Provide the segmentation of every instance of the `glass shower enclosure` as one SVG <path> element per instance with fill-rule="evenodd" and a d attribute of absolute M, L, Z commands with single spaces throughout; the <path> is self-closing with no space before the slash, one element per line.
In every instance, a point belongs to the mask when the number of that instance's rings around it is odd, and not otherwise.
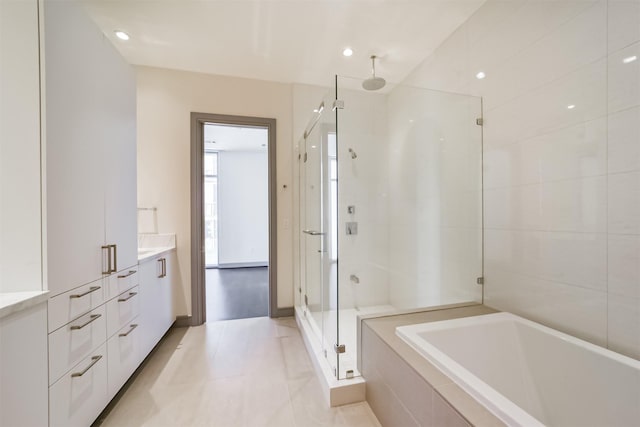
<path fill-rule="evenodd" d="M 298 144 L 298 217 L 299 247 L 297 308 L 313 332 L 311 337 L 338 380 L 357 376 L 357 318 L 362 315 L 417 310 L 448 304 L 482 303 L 482 104 L 480 98 L 401 85 L 389 85 L 380 91 L 370 92 L 362 89 L 362 80 L 337 76 L 320 101 Z"/>
<path fill-rule="evenodd" d="M 335 91 L 329 91 L 323 98 L 309 124 L 300 143 L 301 158 L 299 163 L 300 199 L 300 273 L 301 277 L 299 291 L 304 314 L 314 332 L 314 336 L 327 362 L 334 373 L 338 373 L 338 360 L 331 345 L 339 342 L 338 314 L 336 310 L 338 304 L 337 281 L 337 214 L 336 123 L 336 116 L 333 107 L 335 99 Z"/>

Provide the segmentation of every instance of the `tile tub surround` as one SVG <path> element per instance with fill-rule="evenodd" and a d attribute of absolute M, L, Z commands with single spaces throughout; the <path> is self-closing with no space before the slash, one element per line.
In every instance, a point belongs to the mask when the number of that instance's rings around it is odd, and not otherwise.
<path fill-rule="evenodd" d="M 422 312 L 364 319 L 362 320 L 360 340 L 362 358 L 360 368 L 367 383 L 366 389 L 367 401 L 380 422 L 384 426 L 480 426 L 484 427 L 505 425 L 501 421 L 463 390 L 449 378 L 396 335 L 395 327 L 493 313 L 494 309 L 481 305 L 471 305 L 464 307 L 445 308 Z"/>
<path fill-rule="evenodd" d="M 273 319 L 264 317 L 211 322 L 196 327 L 171 329 L 134 376 L 94 425 L 121 427 L 126 426 L 195 426 L 254 427 L 263 426 L 286 427 L 380 427 L 379 423 L 365 402 L 333 408 L 327 407 L 295 321 L 292 317 Z"/>
<path fill-rule="evenodd" d="M 640 57 L 640 0 L 537 1 L 514 1 L 488 0 L 403 82 L 434 89 L 483 96 L 484 256 L 484 303 L 499 310 L 507 311 L 634 358 L 640 358 L 640 132 L 640 60 L 624 62 L 625 58 Z M 481 69 L 487 76 L 480 81 L 475 76 Z"/>

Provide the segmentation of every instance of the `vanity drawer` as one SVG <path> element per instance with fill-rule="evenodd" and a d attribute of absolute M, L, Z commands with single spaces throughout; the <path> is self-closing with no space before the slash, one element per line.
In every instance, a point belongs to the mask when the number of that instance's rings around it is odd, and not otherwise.
<path fill-rule="evenodd" d="M 123 327 L 139 314 L 139 287 L 135 286 L 112 299 L 106 304 L 107 318 L 107 337 L 110 337 Z"/>
<path fill-rule="evenodd" d="M 119 272 L 108 277 L 108 293 L 106 297 L 108 299 L 114 298 L 122 293 L 135 286 L 138 285 L 138 267 L 136 265 L 131 268 L 126 269 Z"/>
<path fill-rule="evenodd" d="M 138 366 L 139 362 L 140 344 L 140 330 L 138 327 L 138 318 L 134 318 L 108 340 L 107 344 L 108 364 L 108 385 L 109 399 L 113 398 L 119 390 L 132 374 Z"/>
<path fill-rule="evenodd" d="M 49 334 L 49 384 L 53 383 L 81 360 L 89 355 L 98 347 L 106 341 L 106 327 L 105 304 L 67 324 L 55 331 Z"/>
<path fill-rule="evenodd" d="M 48 300 L 48 331 L 52 332 L 80 316 L 101 305 L 105 300 L 105 279 L 98 280 L 53 297 Z"/>
<path fill-rule="evenodd" d="M 104 408 L 108 402 L 107 367 L 107 361 L 106 344 L 103 344 L 74 366 L 49 388 L 49 427 L 85 427 L 91 425 Z"/>

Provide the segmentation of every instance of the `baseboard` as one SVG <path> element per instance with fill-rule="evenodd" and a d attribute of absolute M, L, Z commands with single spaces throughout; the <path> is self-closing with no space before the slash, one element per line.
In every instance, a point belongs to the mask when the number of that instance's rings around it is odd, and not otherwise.
<path fill-rule="evenodd" d="M 271 318 L 286 317 L 290 317 L 294 316 L 294 308 L 292 307 L 287 307 L 283 308 L 279 308 L 275 309 L 275 313 L 273 310 L 270 316 Z"/>
<path fill-rule="evenodd" d="M 268 262 L 266 261 L 262 261 L 264 262 L 255 262 L 233 263 L 228 263 L 218 264 L 217 267 L 219 269 L 240 268 L 263 267 L 268 267 Z"/>
<path fill-rule="evenodd" d="M 181 316 L 177 316 L 175 321 L 173 325 L 171 325 L 175 328 L 188 327 L 192 326 L 192 316 L 183 315 Z"/>

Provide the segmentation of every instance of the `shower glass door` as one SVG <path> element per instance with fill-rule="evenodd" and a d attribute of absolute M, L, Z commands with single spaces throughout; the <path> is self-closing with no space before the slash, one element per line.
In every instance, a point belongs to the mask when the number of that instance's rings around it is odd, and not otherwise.
<path fill-rule="evenodd" d="M 332 187 L 330 152 L 335 153 L 335 114 L 332 110 L 335 90 L 331 90 L 323 99 L 305 133 L 300 174 L 301 196 L 303 207 L 301 211 L 301 233 L 300 237 L 302 267 L 301 304 L 304 308 L 306 317 L 319 340 L 323 352 L 332 371 L 337 372 L 337 357 L 333 347 L 337 342 L 337 267 L 333 245 L 336 215 L 331 213 L 336 204 L 332 202 Z"/>

